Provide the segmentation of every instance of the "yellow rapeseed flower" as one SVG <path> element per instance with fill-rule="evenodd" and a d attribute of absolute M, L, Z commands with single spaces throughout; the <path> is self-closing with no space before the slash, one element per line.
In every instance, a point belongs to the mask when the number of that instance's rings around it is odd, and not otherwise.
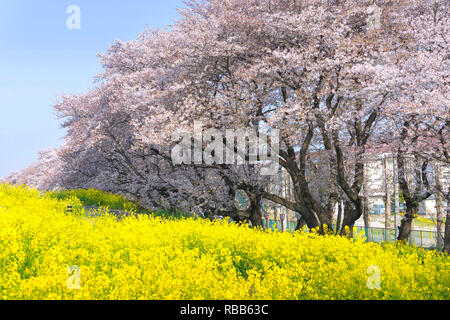
<path fill-rule="evenodd" d="M 305 299 L 450 299 L 450 261 L 447 255 L 394 243 L 384 244 L 366 243 L 363 236 L 355 235 L 354 239 L 328 234 L 321 236 L 316 233 L 296 232 L 293 237 L 292 233 L 267 232 L 221 221 L 212 223 L 207 220 L 191 218 L 169 219 L 153 216 L 128 217 L 118 221 L 114 216 L 87 217 L 78 198 L 60 199 L 43 195 L 35 189 L 0 185 L 0 299 Z M 73 214 L 68 214 L 66 208 L 69 200 L 74 209 Z M 379 289 L 370 286 L 371 282 L 379 285 Z"/>

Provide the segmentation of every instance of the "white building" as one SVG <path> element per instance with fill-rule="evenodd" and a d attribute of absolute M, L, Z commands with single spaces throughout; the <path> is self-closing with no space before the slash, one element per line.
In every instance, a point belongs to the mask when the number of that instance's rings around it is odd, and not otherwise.
<path fill-rule="evenodd" d="M 391 194 L 393 200 L 394 180 L 394 158 L 389 154 L 380 154 L 366 162 L 366 172 L 369 201 L 370 213 L 373 214 L 384 214 L 386 190 L 388 190 Z M 420 203 L 419 208 L 419 214 L 424 215 L 436 215 L 436 204 L 434 194 L 426 200 Z M 450 182 L 450 166 L 440 168 L 440 180 L 444 191 L 448 186 Z M 429 182 L 432 186 L 435 182 L 435 173 L 431 167 L 428 173 Z M 413 177 L 408 175 L 407 179 L 410 185 L 414 185 Z M 401 211 L 405 206 L 401 204 Z M 391 206 L 393 211 L 395 209 Z"/>
<path fill-rule="evenodd" d="M 369 211 L 374 220 L 378 215 L 381 221 L 385 211 L 385 198 L 387 190 L 391 195 L 391 212 L 394 213 L 394 164 L 396 161 L 392 154 L 381 153 L 374 156 L 365 163 L 365 172 L 367 192 L 369 203 Z M 272 184 L 268 187 L 271 192 L 280 196 L 293 200 L 292 182 L 289 176 L 285 170 L 281 168 L 279 174 L 272 179 Z M 276 204 L 270 203 L 270 205 L 266 205 L 267 209 L 270 213 L 270 219 L 279 220 L 279 216 L 282 212 L 287 215 L 289 221 L 296 221 L 297 217 L 296 213 Z M 434 194 L 421 203 L 419 207 L 419 214 L 429 217 L 435 217 L 436 213 Z M 445 191 L 450 183 L 450 166 L 446 167 L 441 167 L 441 184 Z M 430 184 L 434 184 L 434 172 L 430 171 L 428 175 L 430 180 Z M 404 203 L 400 202 L 400 212 L 404 212 L 406 207 Z M 408 175 L 408 182 L 413 186 L 413 177 Z M 362 217 L 358 223 L 362 223 Z M 336 217 L 337 215 L 337 204 L 336 206 Z M 408 162 L 406 165 L 408 170 Z M 443 204 L 445 207 L 445 200 Z"/>

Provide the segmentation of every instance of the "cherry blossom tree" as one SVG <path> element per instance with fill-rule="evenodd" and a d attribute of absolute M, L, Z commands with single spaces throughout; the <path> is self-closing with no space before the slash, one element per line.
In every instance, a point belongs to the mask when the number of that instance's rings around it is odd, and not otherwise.
<path fill-rule="evenodd" d="M 402 44 L 400 37 L 409 32 L 395 21 L 400 18 L 407 3 L 380 2 L 384 23 L 375 23 L 375 29 L 369 22 L 373 20 L 368 13 L 369 1 L 346 1 L 334 2 L 312 1 L 288 1 L 275 5 L 270 1 L 210 1 L 200 4 L 193 2 L 182 13 L 183 19 L 171 27 L 171 32 L 146 32 L 138 42 L 125 45 L 119 43 L 102 59 L 109 69 L 105 74 L 106 79 L 126 77 L 131 97 L 134 123 L 138 123 L 137 133 L 144 144 L 152 144 L 155 138 L 164 140 L 177 127 L 192 129 L 194 120 L 201 119 L 206 126 L 217 129 L 247 127 L 259 128 L 263 124 L 280 130 L 284 148 L 280 151 L 281 163 L 290 174 L 296 194 L 294 202 L 265 192 L 264 197 L 301 213 L 310 227 L 331 225 L 331 205 L 319 201 L 312 195 L 306 175 L 306 165 L 312 139 L 318 134 L 330 160 L 330 171 L 336 175 L 338 184 L 349 200 L 343 224 L 351 227 L 363 212 L 362 195 L 364 150 L 388 94 L 393 91 L 397 70 L 394 49 Z M 139 52 L 139 42 L 147 48 L 145 58 L 136 65 L 123 68 L 114 65 L 129 56 L 126 51 Z M 352 176 L 345 176 L 345 164 L 348 158 L 357 159 Z M 174 120 L 161 127 L 163 117 Z M 296 162 L 296 153 L 300 153 L 300 161 Z"/>
<path fill-rule="evenodd" d="M 39 152 L 38 161 L 20 172 L 14 172 L 3 178 L 3 182 L 19 185 L 25 185 L 35 187 L 42 190 L 52 190 L 58 188 L 62 183 L 59 179 L 61 176 L 61 172 L 62 168 L 56 150 L 49 149 Z"/>
<path fill-rule="evenodd" d="M 384 110 L 392 120 L 391 124 L 392 140 L 396 146 L 398 164 L 399 168 L 399 183 L 407 205 L 407 213 L 402 220 L 398 240 L 404 240 L 408 238 L 412 222 L 419 202 L 433 194 L 446 197 L 449 204 L 449 190 L 442 190 L 440 183 L 432 183 L 431 166 L 433 162 L 437 162 L 441 165 L 448 165 L 449 135 L 449 101 L 448 80 L 450 67 L 448 54 L 449 42 L 449 1 L 412 1 L 416 9 L 407 13 L 410 19 L 404 20 L 404 24 L 411 32 L 410 36 L 404 38 L 408 45 L 400 47 L 396 50 L 400 70 L 399 77 L 399 87 L 396 94 Z M 447 226 L 450 217 L 447 212 Z M 449 235 L 446 230 L 447 245 Z M 408 180 L 408 171 L 412 177 Z M 449 251 L 449 246 L 443 250 Z M 408 161 L 412 164 L 408 167 Z"/>
<path fill-rule="evenodd" d="M 164 30 L 146 30 L 135 40 L 128 42 L 117 41 L 100 57 L 104 70 L 98 77 L 97 86 L 84 95 L 63 96 L 56 107 L 68 132 L 64 145 L 58 151 L 60 181 L 63 186 L 93 186 L 129 195 L 151 207 L 183 208 L 208 213 L 226 212 L 235 216 L 234 198 L 237 190 L 244 190 L 251 201 L 249 215 L 253 225 L 261 225 L 261 200 L 266 199 L 297 212 L 310 228 L 332 229 L 335 204 L 345 202 L 341 233 L 351 235 L 351 229 L 367 208 L 364 192 L 365 165 L 370 149 L 388 146 L 396 153 L 400 170 L 405 158 L 413 154 L 422 169 L 433 159 L 448 161 L 448 2 L 441 0 L 335 0 L 209 0 L 204 2 L 188 1 L 180 12 L 181 18 Z M 293 186 L 293 199 L 270 192 L 267 187 L 270 178 L 260 174 L 261 166 L 248 163 L 237 165 L 196 161 L 189 164 L 174 163 L 170 153 L 178 142 L 172 138 L 177 131 L 195 132 L 195 122 L 201 122 L 205 130 L 212 129 L 222 132 L 231 129 L 251 130 L 275 138 L 273 132 L 279 130 L 279 150 L 270 141 L 268 149 L 278 155 L 279 164 L 287 171 Z M 415 176 L 420 183 L 411 194 L 410 208 L 402 223 L 399 239 L 407 237 L 413 211 L 412 205 L 429 193 L 428 180 L 421 174 Z M 205 150 L 214 142 L 192 138 Z M 408 173 L 401 173 L 400 184 L 405 194 Z M 221 136 L 224 146 L 233 138 Z"/>

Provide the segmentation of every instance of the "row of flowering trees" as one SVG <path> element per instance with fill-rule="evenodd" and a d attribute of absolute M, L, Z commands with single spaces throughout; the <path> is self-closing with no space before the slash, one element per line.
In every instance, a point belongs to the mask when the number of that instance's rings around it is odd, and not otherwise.
<path fill-rule="evenodd" d="M 93 187 L 129 195 L 150 207 L 178 208 L 211 214 L 225 211 L 235 216 L 234 197 L 237 189 L 246 190 L 250 200 L 250 219 L 254 225 L 261 225 L 261 199 L 266 199 L 297 212 L 310 228 L 327 226 L 333 228 L 333 214 L 336 203 L 345 200 L 341 232 L 362 216 L 365 210 L 364 165 L 369 149 L 382 147 L 397 156 L 399 186 L 405 198 L 407 209 L 399 230 L 399 240 L 407 240 L 419 202 L 435 194 L 449 202 L 450 192 L 442 187 L 449 185 L 428 176 L 431 163 L 450 164 L 450 120 L 448 82 L 449 62 L 449 2 L 444 0 L 208 0 L 203 2 L 189 1 L 180 12 L 181 18 L 165 30 L 146 30 L 135 40 L 128 42 L 117 41 L 100 57 L 104 70 L 98 77 L 97 86 L 85 94 L 63 96 L 55 107 L 67 131 L 64 145 L 57 150 L 44 153 L 41 162 L 19 178 L 35 180 L 43 187 Z M 224 131 L 229 128 L 278 129 L 280 133 L 279 163 L 288 173 L 293 185 L 293 199 L 267 192 L 269 177 L 260 175 L 256 165 L 192 164 L 175 165 L 172 160 L 173 133 L 180 129 L 193 131 L 194 121 L 201 121 L 204 127 Z M 447 205 L 445 250 L 450 251 L 449 234 L 450 209 Z"/>

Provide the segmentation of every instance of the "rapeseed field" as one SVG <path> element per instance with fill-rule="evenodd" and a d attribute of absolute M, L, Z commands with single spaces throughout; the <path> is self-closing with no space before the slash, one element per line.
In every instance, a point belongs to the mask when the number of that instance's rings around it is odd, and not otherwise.
<path fill-rule="evenodd" d="M 0 299 L 177 299 L 230 299 L 237 300 L 256 299 L 260 300 L 281 299 L 450 299 L 450 260 L 447 255 L 399 244 L 385 244 L 367 243 L 361 236 L 353 239 L 337 236 L 320 236 L 312 232 L 285 233 L 251 229 L 247 226 L 192 218 L 170 219 L 149 215 L 120 219 L 106 214 L 96 217 L 87 216 L 80 200 L 69 195 L 61 199 L 31 188 L 0 185 Z M 72 214 L 66 212 L 69 201 L 75 210 Z"/>

